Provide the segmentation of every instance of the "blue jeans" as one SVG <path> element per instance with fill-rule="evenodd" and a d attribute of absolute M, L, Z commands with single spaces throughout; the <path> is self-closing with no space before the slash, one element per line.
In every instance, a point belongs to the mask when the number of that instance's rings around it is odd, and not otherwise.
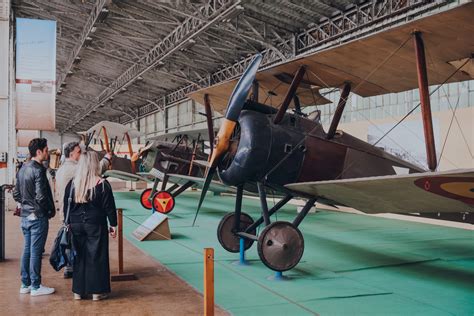
<path fill-rule="evenodd" d="M 33 220 L 29 220 L 25 217 L 21 217 L 21 226 L 25 241 L 21 264 L 21 279 L 23 284 L 27 286 L 31 286 L 36 289 L 41 285 L 41 263 L 42 255 L 47 237 L 49 225 L 48 218 L 44 217 Z"/>

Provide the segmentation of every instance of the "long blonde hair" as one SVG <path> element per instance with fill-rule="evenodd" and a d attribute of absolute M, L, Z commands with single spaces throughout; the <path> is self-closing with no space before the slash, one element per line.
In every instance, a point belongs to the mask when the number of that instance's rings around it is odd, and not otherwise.
<path fill-rule="evenodd" d="M 75 203 L 86 203 L 91 200 L 92 200 L 95 193 L 96 179 L 98 177 L 100 177 L 100 166 L 97 153 L 92 151 L 86 151 L 82 153 L 78 163 L 73 182 L 75 191 L 74 195 L 74 199 Z"/>

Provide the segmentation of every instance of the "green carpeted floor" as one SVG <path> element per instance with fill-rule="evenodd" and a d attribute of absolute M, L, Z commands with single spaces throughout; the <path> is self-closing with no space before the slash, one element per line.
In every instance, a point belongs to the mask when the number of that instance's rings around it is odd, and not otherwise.
<path fill-rule="evenodd" d="M 176 207 L 169 216 L 173 241 L 138 241 L 131 236 L 133 230 L 150 215 L 150 211 L 143 209 L 138 202 L 140 192 L 115 193 L 117 207 L 124 208 L 124 231 L 127 239 L 159 261 L 199 291 L 203 289 L 203 248 L 212 246 L 215 250 L 215 283 L 216 303 L 234 315 L 425 315 L 474 315 L 474 231 L 351 214 L 324 211 L 308 215 L 300 227 L 305 239 L 305 252 L 298 266 L 285 274 L 290 280 L 280 281 L 270 280 L 274 273 L 260 262 L 255 245 L 245 254 L 251 265 L 245 266 L 236 265 L 238 254 L 228 253 L 220 247 L 216 235 L 216 228 L 222 216 L 233 209 L 234 198 L 208 195 L 197 221 L 197 226 L 191 227 L 199 192 L 187 192 L 176 199 Z M 260 210 L 258 200 L 244 199 L 243 210 L 257 219 Z M 278 220 L 292 220 L 296 213 L 295 207 L 290 205 L 278 212 Z"/>

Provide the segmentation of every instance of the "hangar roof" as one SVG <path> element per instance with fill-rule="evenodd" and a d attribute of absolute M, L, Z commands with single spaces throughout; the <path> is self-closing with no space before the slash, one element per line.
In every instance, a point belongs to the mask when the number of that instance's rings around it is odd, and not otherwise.
<path fill-rule="evenodd" d="M 101 120 L 128 121 L 158 110 L 184 99 L 188 93 L 223 81 L 241 74 L 239 62 L 259 51 L 267 51 L 267 62 L 279 62 L 306 52 L 312 47 L 322 44 L 353 31 L 360 31 L 361 24 L 370 24 L 392 16 L 436 8 L 451 1 L 429 1 L 413 0 L 409 1 L 307 0 L 201 0 L 193 1 L 99 0 L 66 1 L 60 0 L 13 0 L 12 6 L 17 17 L 57 20 L 57 127 L 61 132 L 85 130 Z"/>

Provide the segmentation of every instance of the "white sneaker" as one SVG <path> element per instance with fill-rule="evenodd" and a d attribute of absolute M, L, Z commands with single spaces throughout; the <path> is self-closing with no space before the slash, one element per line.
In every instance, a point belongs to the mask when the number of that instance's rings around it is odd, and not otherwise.
<path fill-rule="evenodd" d="M 81 295 L 74 293 L 73 292 L 73 296 L 74 300 L 81 300 L 82 299 Z"/>
<path fill-rule="evenodd" d="M 20 289 L 19 293 L 22 294 L 29 294 L 31 290 L 31 286 L 27 286 L 22 284 L 20 288 Z"/>
<path fill-rule="evenodd" d="M 105 294 L 93 294 L 93 301 L 97 301 L 105 299 L 109 296 L 108 295 L 104 293 Z"/>
<path fill-rule="evenodd" d="M 55 291 L 55 289 L 53 288 L 51 288 L 41 285 L 40 286 L 38 289 L 33 289 L 32 287 L 30 295 L 33 296 L 37 296 L 53 294 Z"/>

